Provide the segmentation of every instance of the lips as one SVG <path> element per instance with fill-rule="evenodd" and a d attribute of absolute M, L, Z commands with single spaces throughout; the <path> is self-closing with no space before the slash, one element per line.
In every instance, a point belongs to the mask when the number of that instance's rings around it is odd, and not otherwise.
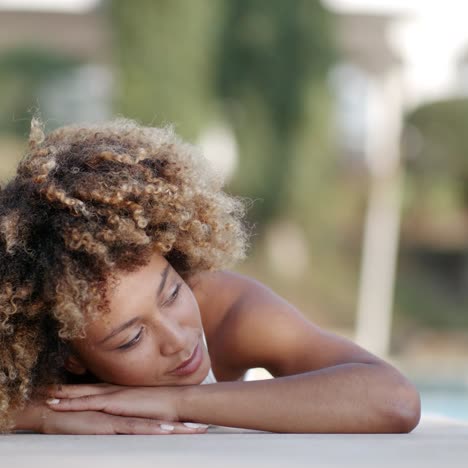
<path fill-rule="evenodd" d="M 184 367 L 190 363 L 193 359 L 197 350 L 198 345 L 197 345 L 194 350 L 190 358 L 185 361 L 179 366 L 175 369 L 173 370 L 178 370 Z"/>
<path fill-rule="evenodd" d="M 188 375 L 194 373 L 199 367 L 202 361 L 202 355 L 201 350 L 199 342 L 193 352 L 190 358 L 182 363 L 176 368 L 170 372 L 170 374 L 182 376 L 180 375 Z"/>

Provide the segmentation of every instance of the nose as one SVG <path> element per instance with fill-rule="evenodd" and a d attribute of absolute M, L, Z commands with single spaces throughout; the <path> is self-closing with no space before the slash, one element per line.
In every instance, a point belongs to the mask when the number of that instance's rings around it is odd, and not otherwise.
<path fill-rule="evenodd" d="M 188 338 L 186 333 L 182 327 L 176 322 L 166 317 L 167 318 L 161 318 L 158 322 L 158 334 L 160 351 L 161 355 L 168 356 L 179 353 L 188 347 Z"/>

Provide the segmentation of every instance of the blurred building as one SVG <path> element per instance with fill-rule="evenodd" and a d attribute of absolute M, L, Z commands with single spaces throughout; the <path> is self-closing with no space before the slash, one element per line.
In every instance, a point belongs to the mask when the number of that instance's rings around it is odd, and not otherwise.
<path fill-rule="evenodd" d="M 335 97 L 336 113 L 336 122 L 340 149 L 343 157 L 351 163 L 354 168 L 365 166 L 369 107 L 374 89 L 374 83 L 390 69 L 401 65 L 401 60 L 390 46 L 386 32 L 395 19 L 392 15 L 348 14 L 336 13 L 336 26 L 337 40 L 341 54 L 341 59 L 336 67 L 332 70 L 330 78 Z"/>
<path fill-rule="evenodd" d="M 17 47 L 34 45 L 36 47 L 67 54 L 91 63 L 108 63 L 110 55 L 109 31 L 104 18 L 98 11 L 80 12 L 60 12 L 52 11 L 0 10 L 0 53 Z"/>
<path fill-rule="evenodd" d="M 96 121 L 110 117 L 113 83 L 110 67 L 111 47 L 109 28 L 104 16 L 96 8 L 90 11 L 80 12 L 13 10 L 0 10 L 0 57 L 4 54 L 26 49 L 73 59 L 81 64 L 66 73 L 53 77 L 40 88 L 38 99 L 38 106 L 45 119 L 53 121 L 56 125 L 79 121 Z"/>

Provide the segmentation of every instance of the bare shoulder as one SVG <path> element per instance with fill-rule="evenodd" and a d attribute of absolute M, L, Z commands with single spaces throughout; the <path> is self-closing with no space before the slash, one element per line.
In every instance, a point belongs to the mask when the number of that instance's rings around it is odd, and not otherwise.
<path fill-rule="evenodd" d="M 234 372 L 242 373 L 250 367 L 245 366 L 237 353 L 238 349 L 242 349 L 243 331 L 245 327 L 244 320 L 246 316 L 242 304 L 246 296 L 256 290 L 265 286 L 252 278 L 233 272 L 224 270 L 212 272 L 201 272 L 189 278 L 187 282 L 195 297 L 199 306 L 205 332 L 210 349 L 213 351 L 215 360 L 223 370 L 230 369 Z"/>
<path fill-rule="evenodd" d="M 187 282 L 198 303 L 202 317 L 206 333 L 212 335 L 226 319 L 229 313 L 234 309 L 236 304 L 243 294 L 251 279 L 233 272 L 222 270 L 224 271 L 206 272 L 201 272 L 189 278 Z"/>
<path fill-rule="evenodd" d="M 204 324 L 216 351 L 218 363 L 222 363 L 223 368 L 241 372 L 253 367 L 266 367 L 274 376 L 290 375 L 349 362 L 377 362 L 378 358 L 347 339 L 322 329 L 307 318 L 296 307 L 274 292 L 271 288 L 252 278 L 228 271 L 202 273 L 191 279 L 190 283 L 201 309 Z"/>
<path fill-rule="evenodd" d="M 199 304 L 206 336 L 211 348 L 215 353 L 219 365 L 222 360 L 221 367 L 243 372 L 252 367 L 265 367 L 278 375 L 276 353 L 271 353 L 272 346 L 281 349 L 281 341 L 289 340 L 294 341 L 297 337 L 297 322 L 304 327 L 306 320 L 299 311 L 261 282 L 251 277 L 229 271 L 201 272 L 191 278 L 188 283 Z"/>

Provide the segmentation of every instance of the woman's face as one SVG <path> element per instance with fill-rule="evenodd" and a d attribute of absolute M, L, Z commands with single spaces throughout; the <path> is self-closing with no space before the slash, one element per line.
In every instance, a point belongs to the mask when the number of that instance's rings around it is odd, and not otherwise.
<path fill-rule="evenodd" d="M 210 359 L 203 340 L 203 331 L 199 308 L 196 300 L 189 287 L 161 255 L 155 253 L 149 264 L 135 272 L 119 274 L 120 284 L 110 292 L 110 313 L 89 324 L 86 331 L 86 338 L 72 341 L 73 356 L 68 359 L 66 367 L 70 371 L 78 374 L 89 371 L 101 381 L 123 385 L 137 385 L 146 386 L 199 384 L 206 376 L 210 367 Z M 181 364 L 190 359 L 190 362 L 181 368 Z"/>

